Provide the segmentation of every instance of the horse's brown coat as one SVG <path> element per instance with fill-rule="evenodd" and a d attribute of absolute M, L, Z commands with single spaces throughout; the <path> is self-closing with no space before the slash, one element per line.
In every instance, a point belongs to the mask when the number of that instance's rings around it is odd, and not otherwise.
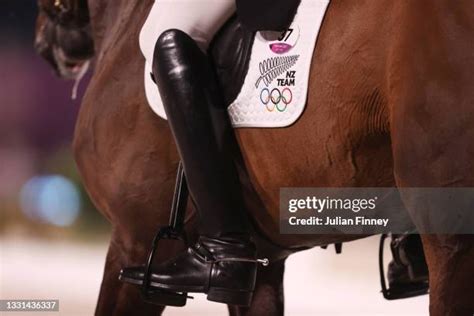
<path fill-rule="evenodd" d="M 237 132 L 249 178 L 258 195 L 247 194 L 249 209 L 259 229 L 272 244 L 295 249 L 351 239 L 356 236 L 285 236 L 278 233 L 278 195 L 280 187 L 299 186 L 474 186 L 474 74 L 474 2 L 470 0 L 451 1 L 443 0 L 393 1 L 389 0 L 332 0 L 320 33 L 312 66 L 310 94 L 306 111 L 297 123 L 285 129 L 242 129 Z M 95 73 L 85 96 L 77 124 L 74 145 L 77 162 L 87 188 L 95 203 L 114 226 L 97 313 L 103 315 L 149 314 L 158 310 L 140 301 L 137 290 L 119 283 L 117 277 L 120 267 L 142 263 L 156 226 L 167 222 L 175 171 L 178 159 L 166 122 L 155 116 L 146 104 L 143 88 L 143 59 L 138 48 L 138 34 L 152 1 L 89 0 L 97 57 Z M 474 241 L 472 236 L 433 236 L 423 236 L 430 272 L 430 310 L 432 315 L 472 315 L 474 311 Z M 249 310 L 231 309 L 232 314 L 261 315 L 278 315 L 282 313 L 281 281 L 284 261 L 280 260 L 260 273 L 255 302 Z M 411 213 L 428 211 L 421 205 L 406 205 Z M 270 250 L 271 257 L 286 257 L 288 250 Z"/>

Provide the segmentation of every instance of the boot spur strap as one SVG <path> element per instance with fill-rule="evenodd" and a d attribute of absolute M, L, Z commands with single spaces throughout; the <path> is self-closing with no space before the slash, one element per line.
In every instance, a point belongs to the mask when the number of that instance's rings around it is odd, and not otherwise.
<path fill-rule="evenodd" d="M 245 257 L 231 257 L 215 258 L 209 250 L 198 243 L 192 248 L 190 248 L 193 252 L 206 262 L 208 263 L 225 262 L 225 261 L 230 262 L 246 262 L 262 264 L 262 266 L 268 266 L 270 262 L 268 258 L 261 258 L 257 259 Z"/>
<path fill-rule="evenodd" d="M 270 263 L 268 258 L 253 259 L 251 258 L 231 257 L 226 258 L 214 259 L 213 262 L 226 262 L 224 261 L 233 262 L 250 262 L 255 263 L 262 264 L 262 266 L 268 266 L 269 264 Z"/>

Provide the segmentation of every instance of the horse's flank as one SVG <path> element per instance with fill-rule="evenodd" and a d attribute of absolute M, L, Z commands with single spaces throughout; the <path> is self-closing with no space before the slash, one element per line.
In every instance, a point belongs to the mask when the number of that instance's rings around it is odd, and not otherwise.
<path fill-rule="evenodd" d="M 284 236 L 283 241 L 278 233 L 279 187 L 296 187 L 317 186 L 321 187 L 394 186 L 393 169 L 393 161 L 390 143 L 388 106 L 385 79 L 388 45 L 395 28 L 389 19 L 392 3 L 384 3 L 368 5 L 362 2 L 349 2 L 333 1 L 330 5 L 322 27 L 312 65 L 309 95 L 307 107 L 301 119 L 292 126 L 284 129 L 241 129 L 238 133 L 246 163 L 255 188 L 274 219 L 273 226 L 269 226 L 267 222 L 260 226 L 282 243 L 296 241 Z"/>

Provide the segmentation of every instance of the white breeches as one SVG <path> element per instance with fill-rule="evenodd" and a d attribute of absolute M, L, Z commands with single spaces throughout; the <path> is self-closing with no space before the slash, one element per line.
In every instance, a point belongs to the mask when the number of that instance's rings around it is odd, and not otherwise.
<path fill-rule="evenodd" d="M 235 0 L 156 0 L 153 5 L 140 33 L 139 41 L 141 50 L 145 58 L 145 90 L 148 101 L 153 110 L 161 117 L 166 118 L 158 89 L 150 76 L 155 44 L 160 35 L 165 31 L 169 29 L 178 29 L 186 33 L 194 39 L 202 50 L 206 51 L 211 41 L 216 33 L 235 11 Z"/>

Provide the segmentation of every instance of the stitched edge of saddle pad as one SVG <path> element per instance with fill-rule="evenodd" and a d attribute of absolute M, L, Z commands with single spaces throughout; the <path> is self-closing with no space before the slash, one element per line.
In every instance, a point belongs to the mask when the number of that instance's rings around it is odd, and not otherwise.
<path fill-rule="evenodd" d="M 296 122 L 303 112 L 306 105 L 308 90 L 311 63 L 319 31 L 330 0 L 302 0 L 292 24 L 287 31 L 282 34 L 276 34 L 279 38 L 275 40 L 275 33 L 261 32 L 256 34 L 249 65 L 249 70 L 241 90 L 235 101 L 229 106 L 228 110 L 233 126 L 237 128 L 248 127 L 258 127 L 265 128 L 286 127 Z"/>

